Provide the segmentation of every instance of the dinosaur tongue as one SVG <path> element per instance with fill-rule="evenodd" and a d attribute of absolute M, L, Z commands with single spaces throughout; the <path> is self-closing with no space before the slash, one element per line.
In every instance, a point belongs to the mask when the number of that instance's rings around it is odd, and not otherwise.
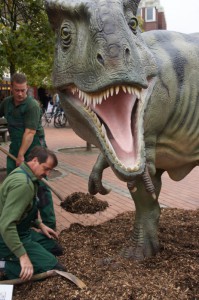
<path fill-rule="evenodd" d="M 132 111 L 136 98 L 135 96 L 128 94 L 120 93 L 119 95 L 110 97 L 109 99 L 103 101 L 101 105 L 96 105 L 96 107 L 92 108 L 100 117 L 106 124 L 111 132 L 112 136 L 115 141 L 110 140 L 115 149 L 115 143 L 119 146 L 121 153 L 121 150 L 127 153 L 132 153 L 133 149 L 133 140 L 131 128 L 131 117 Z"/>

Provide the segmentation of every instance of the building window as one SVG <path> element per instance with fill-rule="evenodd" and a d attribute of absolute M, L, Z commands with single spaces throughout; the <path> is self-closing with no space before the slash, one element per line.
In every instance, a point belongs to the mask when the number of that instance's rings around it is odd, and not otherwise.
<path fill-rule="evenodd" d="M 156 12 L 155 7 L 146 7 L 145 10 L 145 21 L 147 22 L 156 21 Z"/>

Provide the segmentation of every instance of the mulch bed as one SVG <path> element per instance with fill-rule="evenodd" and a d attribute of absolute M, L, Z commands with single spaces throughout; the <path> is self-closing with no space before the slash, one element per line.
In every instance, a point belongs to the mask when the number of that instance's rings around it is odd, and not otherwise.
<path fill-rule="evenodd" d="M 75 192 L 70 195 L 60 204 L 62 208 L 69 212 L 79 214 L 84 214 L 88 213 L 89 214 L 93 214 L 100 211 L 104 211 L 108 206 L 108 202 L 100 200 L 96 197 L 87 193 L 79 192 Z"/>
<path fill-rule="evenodd" d="M 78 224 L 74 224 L 68 229 L 63 231 L 60 235 L 60 240 L 65 250 L 65 255 L 60 258 L 60 262 L 67 266 L 68 271 L 77 276 L 87 285 L 86 289 L 81 290 L 71 282 L 59 276 L 50 278 L 40 282 L 28 283 L 19 286 L 15 286 L 13 300 L 43 300 L 41 299 L 49 300 L 53 299 L 68 300 L 140 300 L 144 299 L 151 300 L 183 300 L 187 299 L 194 300 L 199 300 L 199 210 L 193 211 L 189 211 L 174 209 L 162 209 L 162 214 L 160 220 L 159 233 L 161 248 L 160 253 L 156 256 L 140 262 L 125 259 L 120 256 L 121 250 L 123 246 L 128 246 L 134 217 L 134 213 L 131 212 L 123 214 L 101 225 L 84 227 Z"/>

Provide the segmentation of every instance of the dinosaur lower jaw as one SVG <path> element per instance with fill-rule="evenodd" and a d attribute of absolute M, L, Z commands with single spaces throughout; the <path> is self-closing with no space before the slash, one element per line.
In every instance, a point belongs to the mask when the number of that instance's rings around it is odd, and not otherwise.
<path fill-rule="evenodd" d="M 94 144 L 98 146 L 109 163 L 112 168 L 118 173 L 128 173 L 128 174 L 137 172 L 139 173 L 143 172 L 144 165 L 143 134 L 143 126 L 144 98 L 143 100 L 141 91 L 136 88 L 123 86 L 121 87 L 110 88 L 98 94 L 94 93 L 90 94 L 84 93 L 73 86 L 70 89 L 70 97 L 65 97 L 65 101 L 69 102 L 86 116 L 88 127 L 87 133 L 93 136 L 92 140 Z M 80 136 L 85 139 L 87 138 L 81 134 Z M 65 91 L 66 95 L 69 92 L 67 87 L 67 92 Z M 63 88 L 61 93 L 64 93 Z M 94 129 L 95 134 L 92 133 Z"/>

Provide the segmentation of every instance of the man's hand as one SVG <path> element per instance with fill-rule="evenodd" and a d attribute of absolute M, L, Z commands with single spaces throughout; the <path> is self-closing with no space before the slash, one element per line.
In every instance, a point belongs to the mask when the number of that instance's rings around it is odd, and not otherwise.
<path fill-rule="evenodd" d="M 20 275 L 19 275 L 22 280 L 30 280 L 32 276 L 34 271 L 33 266 L 27 254 L 22 255 L 20 258 L 19 257 L 21 267 L 21 271 Z"/>
<path fill-rule="evenodd" d="M 41 223 L 40 222 L 39 227 L 43 233 L 45 235 L 49 238 L 58 239 L 58 235 L 54 230 L 47 226 L 43 223 Z"/>
<path fill-rule="evenodd" d="M 19 154 L 16 161 L 16 165 L 17 167 L 21 165 L 21 164 L 24 160 L 24 156 L 20 155 Z"/>

